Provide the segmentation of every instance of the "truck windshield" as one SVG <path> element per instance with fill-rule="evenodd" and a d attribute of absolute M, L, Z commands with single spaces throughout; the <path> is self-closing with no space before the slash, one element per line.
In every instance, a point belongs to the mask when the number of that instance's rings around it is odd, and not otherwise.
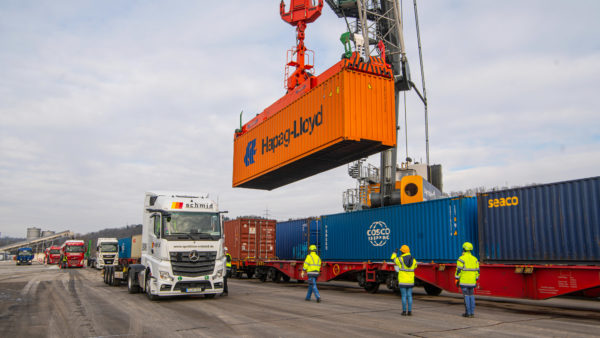
<path fill-rule="evenodd" d="M 57 249 L 52 249 L 51 251 L 50 249 L 50 254 L 60 254 L 60 251 Z"/>
<path fill-rule="evenodd" d="M 65 252 L 72 253 L 79 253 L 84 252 L 84 247 L 80 245 L 67 245 L 65 249 Z"/>
<path fill-rule="evenodd" d="M 22 250 L 18 252 L 18 255 L 23 256 L 27 256 L 32 255 L 32 250 Z"/>
<path fill-rule="evenodd" d="M 100 246 L 100 250 L 103 252 L 117 252 L 118 248 L 118 244 L 116 243 L 102 243 Z"/>
<path fill-rule="evenodd" d="M 165 236 L 174 236 L 181 240 L 185 238 L 194 240 L 201 239 L 210 239 L 214 240 L 221 237 L 221 228 L 220 215 L 216 213 L 188 212 L 175 212 L 168 216 L 163 218 L 163 227 Z"/>

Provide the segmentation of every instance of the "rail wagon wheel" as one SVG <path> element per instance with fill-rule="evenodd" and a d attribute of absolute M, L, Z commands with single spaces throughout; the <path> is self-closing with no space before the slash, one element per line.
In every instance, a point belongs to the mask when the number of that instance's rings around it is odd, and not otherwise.
<path fill-rule="evenodd" d="M 271 280 L 276 283 L 280 283 L 281 282 L 282 276 L 281 272 L 278 271 L 274 271 Z"/>
<path fill-rule="evenodd" d="M 366 282 L 364 288 L 368 293 L 375 293 L 378 291 L 380 284 L 381 283 L 375 282 Z"/>
<path fill-rule="evenodd" d="M 290 281 L 290 277 L 287 275 L 283 274 L 282 277 L 283 281 L 287 283 L 288 282 Z"/>
<path fill-rule="evenodd" d="M 249 271 L 246 273 L 249 279 L 251 279 L 254 275 L 254 271 Z"/>
<path fill-rule="evenodd" d="M 430 284 L 424 284 L 424 288 L 427 294 L 433 296 L 438 296 L 441 294 L 442 290 L 442 289 Z"/>

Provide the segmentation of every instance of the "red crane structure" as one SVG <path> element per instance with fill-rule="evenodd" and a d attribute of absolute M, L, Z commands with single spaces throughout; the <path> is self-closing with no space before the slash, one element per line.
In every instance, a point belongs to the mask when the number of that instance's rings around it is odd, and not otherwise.
<path fill-rule="evenodd" d="M 313 0 L 291 0 L 289 12 L 285 12 L 285 2 L 282 0 L 280 4 L 280 14 L 282 19 L 291 25 L 296 27 L 297 35 L 297 46 L 292 50 L 292 54 L 296 54 L 296 60 L 289 61 L 286 65 L 295 67 L 295 71 L 288 77 L 286 86 L 288 93 L 301 83 L 308 79 L 309 75 L 309 70 L 313 69 L 313 65 L 307 63 L 305 59 L 307 49 L 304 44 L 305 32 L 308 23 L 314 22 L 321 14 L 323 6 L 323 0 L 319 0 L 317 5 L 313 5 Z"/>

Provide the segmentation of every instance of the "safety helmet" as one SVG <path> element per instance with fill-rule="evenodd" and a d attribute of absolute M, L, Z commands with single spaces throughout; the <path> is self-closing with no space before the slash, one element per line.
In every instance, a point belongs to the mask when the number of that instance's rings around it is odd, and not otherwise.
<path fill-rule="evenodd" d="M 309 248 L 310 251 L 316 251 L 317 249 L 316 245 L 310 245 Z"/>
<path fill-rule="evenodd" d="M 462 250 L 468 251 L 472 251 L 473 249 L 473 244 L 472 244 L 469 242 L 465 242 L 462 247 L 464 249 Z"/>
<path fill-rule="evenodd" d="M 228 248 L 226 247 L 224 247 L 224 251 L 228 251 Z"/>
<path fill-rule="evenodd" d="M 406 245 L 402 245 L 400 249 L 401 252 L 405 254 L 405 253 L 409 253 L 410 251 L 409 247 Z"/>

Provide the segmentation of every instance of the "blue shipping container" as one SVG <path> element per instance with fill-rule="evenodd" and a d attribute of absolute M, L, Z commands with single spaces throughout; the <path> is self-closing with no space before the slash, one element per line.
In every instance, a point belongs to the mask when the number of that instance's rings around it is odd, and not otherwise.
<path fill-rule="evenodd" d="M 282 222 L 278 222 L 276 226 L 276 256 L 282 260 L 304 260 L 307 254 L 309 244 L 315 244 L 319 249 L 320 245 L 321 220 L 318 218 L 309 218 L 307 219 L 302 219 Z"/>
<path fill-rule="evenodd" d="M 462 252 L 462 244 L 467 241 L 473 243 L 475 249 L 473 254 L 478 255 L 477 230 L 477 199 L 473 197 L 458 197 L 441 199 L 404 205 L 399 205 L 353 212 L 322 216 L 321 258 L 326 261 L 378 261 L 389 260 L 393 251 L 405 244 L 409 246 L 412 254 L 418 261 L 447 263 L 456 261 Z"/>
<path fill-rule="evenodd" d="M 482 250 L 483 260 L 492 262 L 553 263 L 575 263 L 600 264 L 600 177 L 589 178 L 478 194 L 479 210 L 479 233 Z"/>
<path fill-rule="evenodd" d="M 128 237 L 124 238 L 118 239 L 119 253 L 119 258 L 131 258 L 131 245 L 132 247 L 131 237 Z"/>

